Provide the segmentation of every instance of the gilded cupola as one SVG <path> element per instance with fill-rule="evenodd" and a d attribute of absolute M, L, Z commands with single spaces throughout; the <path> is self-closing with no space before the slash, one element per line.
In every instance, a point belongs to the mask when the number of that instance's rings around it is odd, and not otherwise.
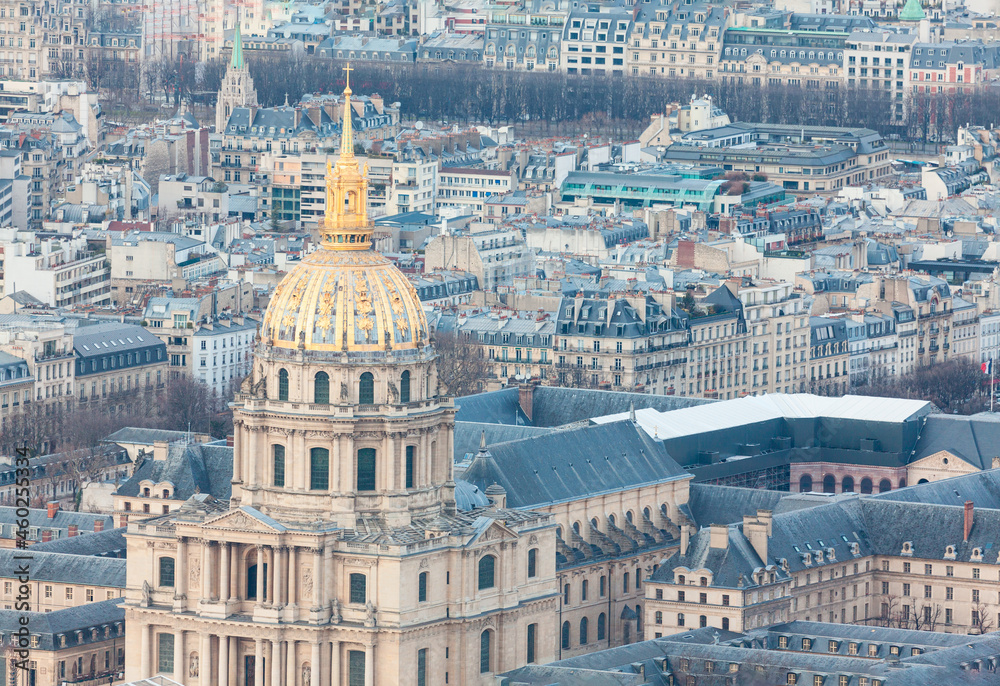
<path fill-rule="evenodd" d="M 326 181 L 326 213 L 320 232 L 320 246 L 291 270 L 276 288 L 264 316 L 262 333 L 274 348 L 353 353 L 369 353 L 423 349 L 428 343 L 427 323 L 416 291 L 403 274 L 387 259 L 372 249 L 373 224 L 367 213 L 367 166 L 362 170 L 354 153 L 351 96 L 348 67 L 348 82 L 344 92 L 342 135 L 339 159 L 332 167 L 328 162 Z"/>

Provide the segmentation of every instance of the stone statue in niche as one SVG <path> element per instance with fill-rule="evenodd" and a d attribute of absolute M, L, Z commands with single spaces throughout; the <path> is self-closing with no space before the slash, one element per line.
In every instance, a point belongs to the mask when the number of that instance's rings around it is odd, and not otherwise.
<path fill-rule="evenodd" d="M 303 666 L 302 673 L 302 682 L 303 686 L 311 686 L 311 666 L 307 664 Z"/>
<path fill-rule="evenodd" d="M 366 602 L 366 608 L 364 624 L 365 626 L 370 628 L 375 626 L 375 607 L 371 601 Z"/>
<path fill-rule="evenodd" d="M 192 588 L 200 588 L 200 561 L 196 560 L 191 564 L 190 569 L 190 583 Z"/>
<path fill-rule="evenodd" d="M 348 386 L 345 382 L 341 382 L 340 386 L 341 388 L 340 392 L 340 396 L 341 400 L 347 401 L 349 393 Z"/>
<path fill-rule="evenodd" d="M 388 386 L 388 391 L 390 400 L 390 404 L 397 404 L 399 396 L 399 392 L 394 382 L 389 381 Z"/>
<path fill-rule="evenodd" d="M 197 653 L 192 653 L 190 657 L 189 676 L 191 678 L 195 678 L 199 677 L 199 657 Z"/>
<path fill-rule="evenodd" d="M 148 581 L 144 580 L 142 587 L 142 602 L 141 600 L 142 607 L 149 607 L 150 604 L 151 588 Z"/>
<path fill-rule="evenodd" d="M 333 624 L 339 624 L 341 620 L 341 616 L 340 603 L 338 599 L 334 598 L 331 604 L 331 617 L 330 622 Z"/>

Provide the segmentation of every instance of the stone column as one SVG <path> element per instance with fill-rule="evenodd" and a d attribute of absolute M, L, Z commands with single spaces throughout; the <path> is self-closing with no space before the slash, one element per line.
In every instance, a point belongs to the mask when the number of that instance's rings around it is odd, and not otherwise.
<path fill-rule="evenodd" d="M 323 559 L 322 557 L 323 551 L 320 547 L 313 549 L 313 588 L 312 609 L 317 610 L 321 607 L 322 589 L 322 573 Z"/>
<path fill-rule="evenodd" d="M 270 682 L 271 686 L 281 686 L 281 642 L 277 641 L 271 641 L 271 657 Z"/>
<path fill-rule="evenodd" d="M 298 574 L 298 561 L 297 548 L 290 545 L 289 550 L 288 583 L 288 605 L 293 607 L 297 605 L 298 599 L 298 590 L 297 586 Z"/>
<path fill-rule="evenodd" d="M 286 655 L 286 678 L 285 683 L 281 686 L 295 686 L 297 682 L 297 677 L 296 673 L 297 669 L 296 648 L 296 641 L 290 640 L 286 642 L 287 646 Z"/>
<path fill-rule="evenodd" d="M 219 653 L 218 676 L 218 686 L 228 686 L 229 682 L 229 670 L 230 666 L 229 649 L 230 638 L 227 636 L 219 636 Z"/>
<path fill-rule="evenodd" d="M 257 638 L 255 641 L 255 652 L 254 675 L 254 686 L 264 686 L 264 667 L 263 662 L 264 652 L 263 639 Z M 203 686 L 209 686 L 207 683 Z"/>
<path fill-rule="evenodd" d="M 341 666 L 340 661 L 341 645 L 339 641 L 332 641 L 331 646 L 330 679 L 329 683 L 333 686 L 339 686 L 341 683 Z"/>
<path fill-rule="evenodd" d="M 201 552 L 202 561 L 201 570 L 201 582 L 202 586 L 201 593 L 201 601 L 206 602 L 210 601 L 212 596 L 212 579 L 211 566 L 210 543 L 207 539 L 201 539 L 201 543 L 202 547 Z"/>
<path fill-rule="evenodd" d="M 174 668 L 173 675 L 174 679 L 182 683 L 185 677 L 184 668 L 185 659 L 184 642 L 184 633 L 181 629 L 174 632 Z"/>
<path fill-rule="evenodd" d="M 149 623 L 142 626 L 141 641 L 140 675 L 142 679 L 152 676 L 151 669 L 151 657 L 152 627 Z"/>
<path fill-rule="evenodd" d="M 264 597 L 265 583 L 263 545 L 256 545 L 256 565 L 257 569 L 256 574 L 256 604 L 259 606 L 264 604 Z"/>
<path fill-rule="evenodd" d="M 229 543 L 230 567 L 230 597 L 237 600 L 243 599 L 240 593 L 242 567 L 240 563 L 240 548 L 238 544 Z"/>
<path fill-rule="evenodd" d="M 298 487 L 299 490 L 308 490 L 309 456 L 306 449 L 304 433 L 301 431 L 295 431 L 293 436 L 294 448 L 293 455 L 298 457 L 290 461 L 286 460 L 286 468 L 289 463 L 297 466 L 296 472 L 294 476 L 295 481 L 291 483 Z"/>
<path fill-rule="evenodd" d="M 273 592 L 271 602 L 276 607 L 280 609 L 283 605 L 284 590 L 283 587 L 283 574 L 282 576 L 285 549 L 284 546 L 276 546 L 272 548 L 273 554 Z"/>
<path fill-rule="evenodd" d="M 180 537 L 177 542 L 175 590 L 174 601 L 175 611 L 183 609 L 183 600 L 186 596 L 187 590 L 187 580 L 188 576 L 187 565 L 187 542 L 185 538 Z"/>
<path fill-rule="evenodd" d="M 374 645 L 365 645 L 365 686 L 374 686 Z"/>
<path fill-rule="evenodd" d="M 221 559 L 221 570 L 219 576 L 219 598 L 221 603 L 227 603 L 230 598 L 231 571 L 230 569 L 231 555 L 229 543 L 223 542 L 220 545 L 220 550 L 219 555 Z"/>
<path fill-rule="evenodd" d="M 233 469 L 232 483 L 241 483 L 242 471 L 240 467 L 240 462 L 242 458 L 242 425 L 238 424 L 234 426 Z"/>
<path fill-rule="evenodd" d="M 276 547 L 272 546 L 266 546 L 265 549 L 269 554 L 269 562 L 267 565 L 268 573 L 265 581 L 267 605 L 276 607 L 275 590 L 276 592 L 275 581 Z"/>
<path fill-rule="evenodd" d="M 321 645 L 319 641 L 317 641 L 312 644 L 311 653 L 311 680 L 313 684 L 320 684 L 325 683 L 321 678 L 322 673 L 321 654 Z"/>
<path fill-rule="evenodd" d="M 249 448 L 249 453 L 255 460 L 258 455 L 258 432 L 257 427 L 250 427 Z M 256 474 L 252 473 L 248 465 L 247 473 L 243 476 L 241 468 L 241 480 L 245 483 L 252 486 L 257 484 Z M 242 469 L 243 457 L 241 454 L 239 462 Z M 234 463 L 234 470 L 236 469 L 235 462 Z"/>
<path fill-rule="evenodd" d="M 199 655 L 199 676 L 201 686 L 211 686 L 212 683 L 211 672 L 212 665 L 211 634 L 201 634 L 201 647 Z"/>

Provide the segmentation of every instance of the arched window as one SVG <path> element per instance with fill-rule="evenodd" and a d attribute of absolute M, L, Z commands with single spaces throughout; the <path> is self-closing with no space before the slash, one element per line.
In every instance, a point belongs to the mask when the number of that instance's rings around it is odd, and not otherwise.
<path fill-rule="evenodd" d="M 349 592 L 350 602 L 354 604 L 365 604 L 367 600 L 366 587 L 366 575 L 359 573 L 351 573 L 349 579 Z"/>
<path fill-rule="evenodd" d="M 480 673 L 487 673 L 491 671 L 491 630 L 482 631 L 480 643 Z"/>
<path fill-rule="evenodd" d="M 317 404 L 329 404 L 329 375 L 325 372 L 320 372 L 315 375 L 314 382 L 314 402 Z"/>
<path fill-rule="evenodd" d="M 588 619 L 585 617 L 580 620 L 580 637 L 579 639 L 580 645 L 586 645 L 588 642 Z"/>
<path fill-rule="evenodd" d="M 405 488 L 414 488 L 415 484 L 415 446 L 406 446 L 405 482 Z"/>
<path fill-rule="evenodd" d="M 925 478 L 921 478 L 918 482 L 918 485 L 930 482 Z"/>
<path fill-rule="evenodd" d="M 273 445 L 273 485 L 276 487 L 285 487 L 285 446 L 281 445 Z"/>
<path fill-rule="evenodd" d="M 849 493 L 854 491 L 854 479 L 850 476 L 845 476 L 842 481 L 842 492 Z"/>
<path fill-rule="evenodd" d="M 357 455 L 357 491 L 376 491 L 376 450 L 372 448 L 363 448 L 358 450 Z"/>
<path fill-rule="evenodd" d="M 901 478 L 898 483 L 898 488 L 905 488 L 906 486 L 906 480 L 905 478 Z"/>
<path fill-rule="evenodd" d="M 813 484 L 811 475 L 805 474 L 800 478 L 799 487 L 799 492 L 811 492 L 813 488 Z"/>
<path fill-rule="evenodd" d="M 161 557 L 159 561 L 159 586 L 164 587 L 173 587 L 175 584 L 175 562 L 173 557 Z"/>
<path fill-rule="evenodd" d="M 361 375 L 359 383 L 359 404 L 366 405 L 370 405 L 374 404 L 374 377 L 370 372 L 366 372 Z"/>
<path fill-rule="evenodd" d="M 528 550 L 527 577 L 532 578 L 537 575 L 537 556 L 538 548 L 533 548 Z"/>
<path fill-rule="evenodd" d="M 567 651 L 570 647 L 570 623 L 567 621 L 565 621 L 562 626 L 561 635 L 561 644 L 563 649 Z"/>
<path fill-rule="evenodd" d="M 829 475 L 824 476 L 823 483 L 823 493 L 835 493 L 835 476 L 827 474 Z"/>
<path fill-rule="evenodd" d="M 421 572 L 418 577 L 418 602 L 425 602 L 427 599 L 427 584 L 428 572 Z"/>
<path fill-rule="evenodd" d="M 405 371 L 401 373 L 400 382 L 400 403 L 410 403 L 410 371 Z"/>
<path fill-rule="evenodd" d="M 278 375 L 278 400 L 283 401 L 288 401 L 289 397 L 289 378 L 288 371 L 284 369 L 280 369 Z"/>
<path fill-rule="evenodd" d="M 882 479 L 879 484 L 879 492 L 881 493 L 888 492 L 892 490 L 891 482 L 887 479 Z"/>
<path fill-rule="evenodd" d="M 598 618 L 597 625 L 597 640 L 604 640 L 606 636 L 606 617 L 604 613 L 601 613 Z"/>
<path fill-rule="evenodd" d="M 873 483 L 871 478 L 866 477 L 861 480 L 860 489 L 862 494 L 871 494 L 873 491 Z"/>
<path fill-rule="evenodd" d="M 487 555 L 479 560 L 478 567 L 478 587 L 480 590 L 489 589 L 494 587 L 495 566 L 496 558 L 491 555 Z"/>
<path fill-rule="evenodd" d="M 329 452 L 327 448 L 316 448 L 310 449 L 310 490 L 329 490 Z"/>

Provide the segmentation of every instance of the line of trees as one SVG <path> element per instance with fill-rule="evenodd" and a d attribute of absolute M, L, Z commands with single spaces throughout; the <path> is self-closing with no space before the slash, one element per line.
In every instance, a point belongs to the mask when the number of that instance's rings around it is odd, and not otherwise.
<path fill-rule="evenodd" d="M 851 392 L 860 395 L 914 399 L 932 402 L 946 414 L 974 414 L 989 409 L 988 379 L 982 372 L 979 365 L 965 358 L 954 358 L 941 363 L 918 367 L 909 373 L 896 377 L 877 375 L 866 384 L 854 388 Z"/>

